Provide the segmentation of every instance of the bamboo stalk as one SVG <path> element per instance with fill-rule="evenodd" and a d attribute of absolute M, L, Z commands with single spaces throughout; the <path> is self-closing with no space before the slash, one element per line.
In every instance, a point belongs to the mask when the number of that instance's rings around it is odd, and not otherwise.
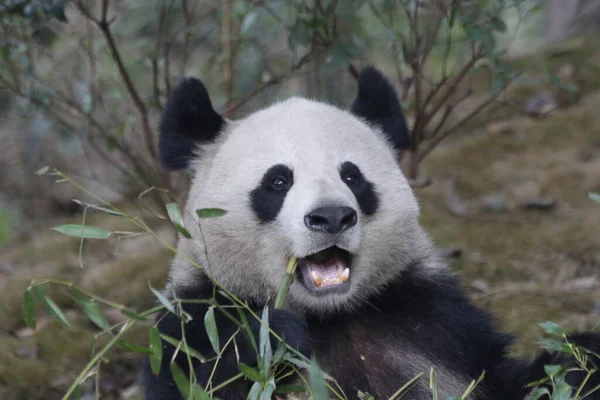
<path fill-rule="evenodd" d="M 297 266 L 297 257 L 292 257 L 289 262 L 287 267 L 286 272 L 281 281 L 274 305 L 274 309 L 284 309 L 285 301 L 289 288 L 293 282 L 294 278 L 294 274 Z"/>

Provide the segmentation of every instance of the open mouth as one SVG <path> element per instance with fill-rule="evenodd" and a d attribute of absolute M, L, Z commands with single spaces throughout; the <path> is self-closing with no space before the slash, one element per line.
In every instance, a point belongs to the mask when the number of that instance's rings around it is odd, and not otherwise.
<path fill-rule="evenodd" d="M 350 277 L 351 253 L 334 246 L 298 260 L 298 269 L 305 287 L 311 291 L 318 293 L 323 293 L 336 291 L 344 291 L 348 289 L 350 284 Z"/>

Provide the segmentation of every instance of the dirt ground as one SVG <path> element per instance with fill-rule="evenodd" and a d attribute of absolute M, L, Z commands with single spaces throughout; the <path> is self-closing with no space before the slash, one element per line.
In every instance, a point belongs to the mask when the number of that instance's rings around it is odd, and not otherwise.
<path fill-rule="evenodd" d="M 600 207 L 587 197 L 588 192 L 600 192 L 600 92 L 590 91 L 577 105 L 557 111 L 542 120 L 513 115 L 499 119 L 494 112 L 488 113 L 488 119 L 448 140 L 426 160 L 422 170 L 433 179 L 430 186 L 416 190 L 422 209 L 421 221 L 441 248 L 455 253 L 450 265 L 463 277 L 465 288 L 477 304 L 496 314 L 499 325 L 507 331 L 515 333 L 518 339 L 512 351 L 518 356 L 530 356 L 538 351 L 537 341 L 543 334 L 537 323 L 552 320 L 570 329 L 588 329 L 600 321 Z M 54 278 L 71 281 L 92 292 L 136 310 L 148 309 L 156 302 L 147 285 L 162 288 L 171 255 L 150 237 L 142 236 L 122 240 L 117 248 L 116 239 L 84 241 L 80 267 L 79 240 L 48 230 L 40 230 L 28 241 L 5 249 L 0 256 L 0 399 L 58 399 L 93 354 L 93 334 L 97 331 L 68 295 L 66 288 L 50 285 L 44 288 L 71 320 L 72 328 L 65 327 L 40 310 L 35 332 L 25 327 L 22 310 L 23 293 L 32 279 Z M 107 398 L 141 398 L 135 380 L 140 356 L 118 348 L 108 355 L 100 371 L 97 385 Z M 117 217 L 90 210 L 86 223 L 110 230 L 132 230 L 131 225 Z M 145 346 L 148 324 L 140 322 L 126 339 Z M 164 223 L 154 220 L 152 227 L 168 242 L 174 243 L 174 231 Z M 122 317 L 107 307 L 106 314 L 111 323 L 119 322 Z M 81 223 L 81 216 L 51 224 Z M 140 213 L 135 206 L 125 205 L 129 213 Z M 98 337 L 97 344 L 106 343 L 107 337 Z"/>

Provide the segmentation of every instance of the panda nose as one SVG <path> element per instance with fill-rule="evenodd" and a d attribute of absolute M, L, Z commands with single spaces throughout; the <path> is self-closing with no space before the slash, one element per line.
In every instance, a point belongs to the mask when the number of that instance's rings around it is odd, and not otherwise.
<path fill-rule="evenodd" d="M 314 210 L 305 216 L 304 221 L 306 226 L 310 229 L 316 231 L 321 231 L 333 234 L 338 234 L 356 225 L 357 221 L 357 214 L 355 210 L 349 207 L 322 207 Z"/>

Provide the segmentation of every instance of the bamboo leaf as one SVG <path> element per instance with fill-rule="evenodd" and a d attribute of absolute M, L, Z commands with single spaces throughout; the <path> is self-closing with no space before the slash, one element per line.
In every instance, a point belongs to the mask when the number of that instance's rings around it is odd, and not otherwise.
<path fill-rule="evenodd" d="M 264 387 L 261 398 L 263 400 L 271 400 L 274 390 L 275 392 L 276 386 L 274 378 L 275 377 L 271 377 L 267 382 Z"/>
<path fill-rule="evenodd" d="M 252 386 L 248 394 L 246 399 L 249 400 L 258 400 L 258 397 L 260 393 L 261 387 L 261 383 L 259 382 L 255 382 Z"/>
<path fill-rule="evenodd" d="M 90 239 L 106 239 L 111 236 L 112 232 L 109 232 L 101 228 L 94 227 L 90 226 L 86 226 L 74 224 L 67 224 L 65 225 L 59 226 L 52 229 L 66 235 L 76 237 Z"/>
<path fill-rule="evenodd" d="M 149 358 L 152 371 L 157 376 L 160 372 L 162 360 L 162 342 L 159 329 L 155 326 L 150 329 L 149 334 L 149 341 L 150 349 L 152 353 Z"/>
<path fill-rule="evenodd" d="M 240 362 L 239 364 L 239 368 L 242 373 L 249 379 L 255 382 L 264 382 L 266 379 L 260 371 L 245 364 Z"/>
<path fill-rule="evenodd" d="M 109 329 L 109 325 L 102 311 L 96 302 L 79 290 L 71 286 L 69 289 L 71 295 L 74 299 L 80 306 L 84 312 L 88 317 L 91 321 L 104 331 L 106 331 Z"/>
<path fill-rule="evenodd" d="M 311 360 L 309 371 L 310 385 L 314 396 L 314 400 L 328 400 L 328 391 L 325 383 L 324 374 L 320 367 L 319 367 L 315 358 L 313 357 Z"/>
<path fill-rule="evenodd" d="M 127 317 L 134 320 L 143 321 L 147 320 L 146 317 L 145 317 L 130 310 L 123 308 L 124 309 L 120 309 L 120 312 Z"/>
<path fill-rule="evenodd" d="M 220 350 L 218 331 L 214 314 L 214 307 L 211 306 L 206 313 L 204 319 L 204 323 L 207 334 L 212 347 L 216 354 L 219 354 L 219 348 Z"/>
<path fill-rule="evenodd" d="M 172 303 L 161 293 L 158 290 L 154 289 L 148 282 L 148 285 L 153 294 L 154 294 L 162 305 L 169 311 L 174 314 L 176 314 L 176 312 Z"/>
<path fill-rule="evenodd" d="M 175 362 L 171 362 L 170 367 L 171 373 L 177 387 L 182 395 L 184 399 L 189 399 L 190 391 L 190 386 L 189 381 L 179 366 Z"/>
<path fill-rule="evenodd" d="M 196 214 L 197 214 L 199 218 L 213 218 L 222 216 L 226 214 L 227 213 L 225 210 L 217 208 L 203 208 L 205 209 L 200 209 L 196 210 Z"/>
<path fill-rule="evenodd" d="M 562 368 L 562 366 L 560 365 L 545 365 L 544 368 L 545 374 L 552 378 L 558 375 L 560 372 Z"/>
<path fill-rule="evenodd" d="M 538 325 L 543 328 L 548 334 L 559 336 L 564 336 L 566 333 L 565 329 L 558 324 L 551 321 L 547 321 Z"/>
<path fill-rule="evenodd" d="M 260 350 L 259 352 L 262 363 L 261 364 L 261 372 L 267 377 L 270 368 L 272 357 L 272 349 L 270 341 L 269 322 L 269 313 L 268 306 L 265 306 L 262 313 L 261 324 L 259 332 L 259 344 Z"/>
<path fill-rule="evenodd" d="M 541 347 L 550 352 L 555 352 L 572 353 L 571 349 L 566 343 L 553 339 L 542 339 L 537 342 Z"/>
<path fill-rule="evenodd" d="M 36 175 L 43 175 L 47 173 L 49 169 L 49 166 L 44 166 L 35 172 Z"/>
<path fill-rule="evenodd" d="M 279 394 L 296 393 L 306 393 L 307 391 L 308 390 L 304 387 L 299 385 L 289 384 L 287 385 L 279 385 L 275 391 L 275 393 Z"/>
<path fill-rule="evenodd" d="M 123 340 L 119 340 L 119 345 L 124 348 L 130 351 L 149 355 L 153 355 L 154 351 L 151 349 L 147 347 L 142 346 Z"/>
<path fill-rule="evenodd" d="M 193 386 L 192 391 L 192 396 L 194 400 L 210 400 L 210 397 L 206 391 L 200 386 L 196 384 L 196 385 Z"/>
<path fill-rule="evenodd" d="M 160 334 L 161 338 L 175 347 L 179 347 L 179 350 L 197 359 L 202 363 L 206 362 L 206 358 L 199 352 L 193 349 L 188 346 L 180 346 L 181 341 L 178 340 L 170 336 L 164 334 Z"/>
<path fill-rule="evenodd" d="M 36 286 L 32 288 L 38 298 L 54 318 L 58 320 L 66 326 L 70 328 L 72 326 L 63 312 L 62 312 L 61 308 L 42 291 L 42 289 Z"/>
<path fill-rule="evenodd" d="M 169 218 L 177 230 L 186 238 L 191 238 L 191 234 L 189 232 L 184 226 L 182 216 L 178 207 L 177 203 L 170 203 L 165 206 L 168 214 Z"/>

